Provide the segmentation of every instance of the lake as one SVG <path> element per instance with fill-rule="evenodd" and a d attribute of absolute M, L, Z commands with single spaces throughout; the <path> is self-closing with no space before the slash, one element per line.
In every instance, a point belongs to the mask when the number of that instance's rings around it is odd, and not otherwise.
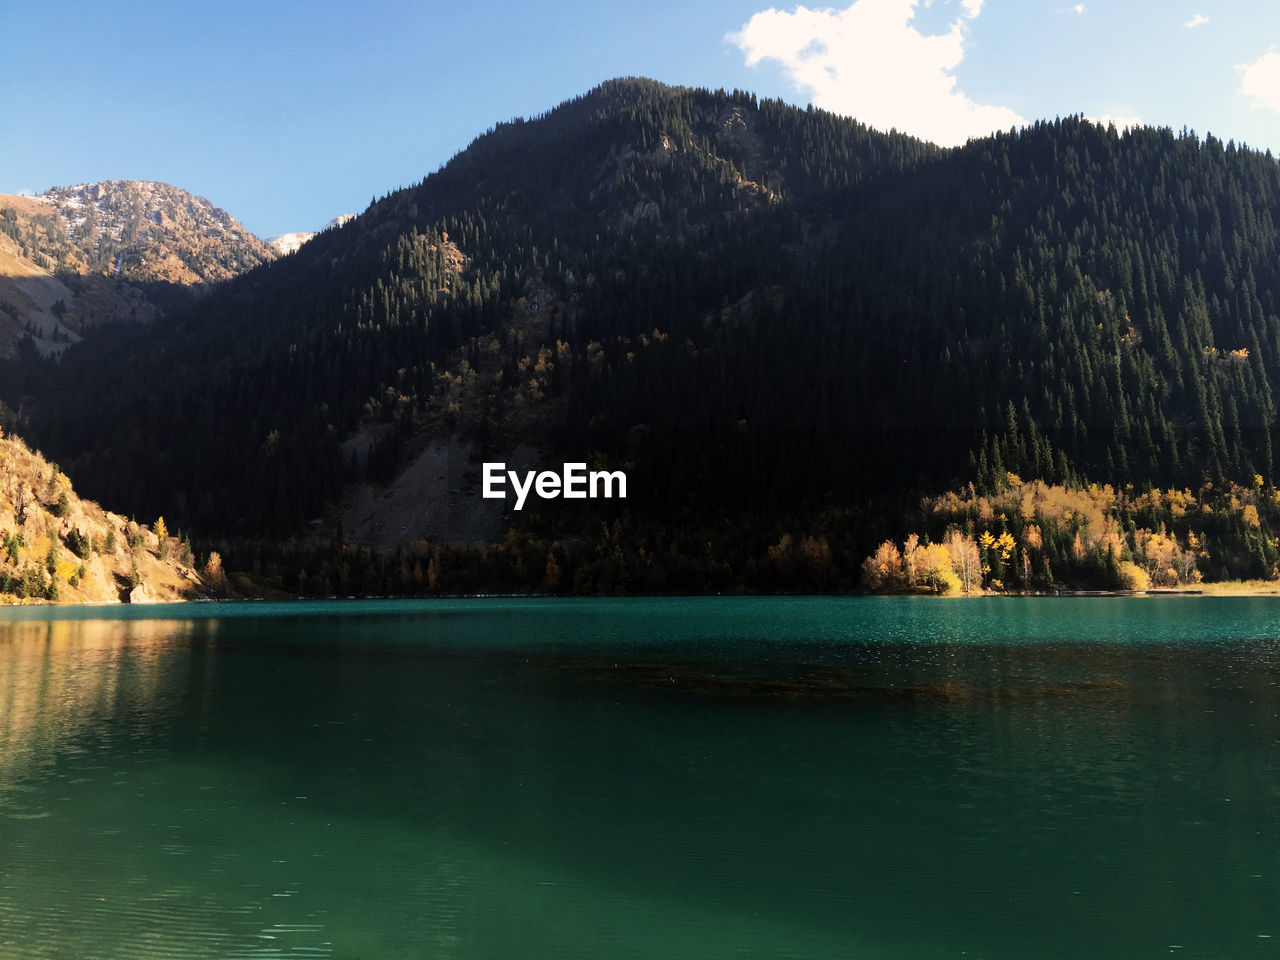
<path fill-rule="evenodd" d="M 951 600 L 863 598 L 386 601 L 0 610 L 0 958 L 338 958 L 342 960 L 608 958 L 1244 958 L 1280 956 L 1280 600 L 1269 598 L 1004 598 Z"/>

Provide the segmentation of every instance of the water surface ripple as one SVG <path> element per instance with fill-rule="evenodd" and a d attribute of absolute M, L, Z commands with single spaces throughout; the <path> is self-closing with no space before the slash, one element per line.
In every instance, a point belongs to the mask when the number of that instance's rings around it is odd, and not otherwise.
<path fill-rule="evenodd" d="M 894 599 L 474 600 L 0 610 L 0 958 L 230 958 L 923 958 L 1276 957 L 1280 933 L 1280 601 L 1271 598 Z"/>

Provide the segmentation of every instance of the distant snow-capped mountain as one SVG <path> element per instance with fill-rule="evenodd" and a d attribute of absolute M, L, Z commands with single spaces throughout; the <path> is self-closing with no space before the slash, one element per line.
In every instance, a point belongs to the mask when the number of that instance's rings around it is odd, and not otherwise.
<path fill-rule="evenodd" d="M 286 255 L 294 252 L 320 232 L 340 226 L 355 218 L 355 214 L 343 214 L 330 220 L 319 232 L 296 232 L 283 234 L 266 240 L 266 244 L 274 249 L 281 255 Z"/>

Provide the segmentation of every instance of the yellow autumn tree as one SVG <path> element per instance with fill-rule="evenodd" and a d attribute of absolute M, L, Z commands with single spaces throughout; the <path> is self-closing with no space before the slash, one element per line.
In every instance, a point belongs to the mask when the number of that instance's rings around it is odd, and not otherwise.
<path fill-rule="evenodd" d="M 1118 565 L 1120 583 L 1123 589 L 1132 590 L 1145 590 L 1150 588 L 1150 579 L 1146 571 L 1131 561 L 1121 561 Z"/>
<path fill-rule="evenodd" d="M 873 554 L 865 559 L 862 564 L 863 583 L 867 589 L 876 592 L 887 592 L 902 589 L 905 583 L 901 552 L 891 540 L 885 540 Z"/>
<path fill-rule="evenodd" d="M 211 551 L 204 566 L 203 570 L 205 583 L 216 596 L 224 596 L 226 592 L 226 575 L 222 565 L 222 559 L 218 551 Z"/>
<path fill-rule="evenodd" d="M 981 558 L 977 543 L 954 527 L 948 530 L 944 543 L 945 548 L 951 560 L 952 567 L 959 580 L 961 588 L 966 594 L 981 587 Z"/>
<path fill-rule="evenodd" d="M 1144 568 L 1154 586 L 1172 586 L 1178 583 L 1178 573 L 1174 563 L 1181 553 L 1177 540 L 1162 531 L 1158 532 L 1139 530 L 1135 536 Z"/>
<path fill-rule="evenodd" d="M 954 568 L 950 552 L 945 545 L 931 544 L 917 550 L 916 561 L 916 575 L 918 584 L 932 589 L 941 594 L 955 593 L 961 589 L 961 581 Z"/>

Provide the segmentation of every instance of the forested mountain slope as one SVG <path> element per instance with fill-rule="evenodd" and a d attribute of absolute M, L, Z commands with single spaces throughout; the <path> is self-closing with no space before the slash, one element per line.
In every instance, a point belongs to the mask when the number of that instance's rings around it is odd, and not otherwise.
<path fill-rule="evenodd" d="M 1048 122 L 946 151 L 832 115 L 751 97 L 615 80 L 538 118 L 499 125 L 418 185 L 386 196 L 354 221 L 318 236 L 295 254 L 233 281 L 145 339 L 124 337 L 9 379 L 32 413 L 27 427 L 95 497 L 147 517 L 161 512 L 208 534 L 283 537 L 326 515 L 355 481 L 389 482 L 429 444 L 449 437 L 474 455 L 476 475 L 459 482 L 479 504 L 478 462 L 533 449 L 548 466 L 577 459 L 629 471 L 629 499 L 510 517 L 529 537 L 601 540 L 603 529 L 629 557 L 699 553 L 699 570 L 727 568 L 729 586 L 786 530 L 827 544 L 834 570 L 853 570 L 876 537 L 928 494 L 968 481 L 995 488 L 1010 471 L 1047 481 L 1180 486 L 1272 476 L 1280 334 L 1280 165 L 1268 155 L 1186 133 L 1141 128 L 1121 134 L 1077 118 Z"/>

